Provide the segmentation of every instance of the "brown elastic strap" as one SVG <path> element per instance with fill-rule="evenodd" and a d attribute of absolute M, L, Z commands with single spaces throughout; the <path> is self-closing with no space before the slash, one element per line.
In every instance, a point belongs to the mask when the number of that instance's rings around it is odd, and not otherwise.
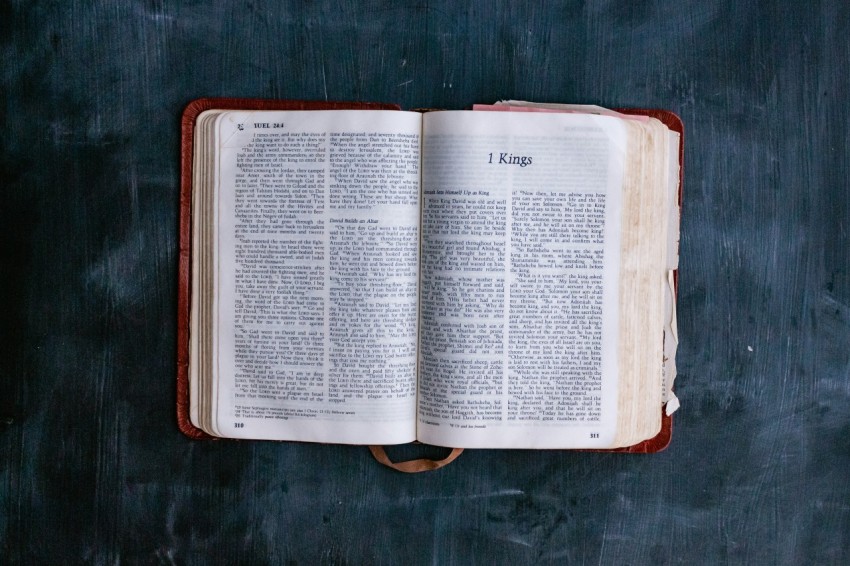
<path fill-rule="evenodd" d="M 455 460 L 463 451 L 463 448 L 453 448 L 450 454 L 445 458 L 440 460 L 422 459 L 417 459 L 395 463 L 390 460 L 383 447 L 378 445 L 370 445 L 369 449 L 376 460 L 386 466 L 401 472 L 408 473 L 414 473 L 439 469 Z"/>

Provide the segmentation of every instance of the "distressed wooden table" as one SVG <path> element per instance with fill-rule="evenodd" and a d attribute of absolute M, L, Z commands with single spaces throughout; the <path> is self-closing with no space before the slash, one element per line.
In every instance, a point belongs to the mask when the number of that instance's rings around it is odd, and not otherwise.
<path fill-rule="evenodd" d="M 386 2 L 30 2 L 0 2 L 0 151 L 2 294 L 0 380 L 0 563 L 88 563 L 489 564 L 846 563 L 850 561 L 850 278 L 849 4 L 839 2 L 611 2 L 526 3 Z M 662 107 L 681 114 L 686 130 L 679 311 L 679 411 L 670 449 L 654 456 L 522 451 L 470 451 L 442 471 L 410 477 L 379 466 L 365 448 L 254 442 L 192 442 L 177 432 L 174 407 L 179 114 L 186 102 L 203 95 L 397 102 L 403 106 L 460 108 L 504 98 L 595 103 L 613 107 Z"/>

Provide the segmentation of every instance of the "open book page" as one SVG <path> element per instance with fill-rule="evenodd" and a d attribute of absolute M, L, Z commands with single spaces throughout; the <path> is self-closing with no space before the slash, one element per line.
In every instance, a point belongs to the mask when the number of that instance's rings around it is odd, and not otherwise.
<path fill-rule="evenodd" d="M 421 115 L 391 111 L 226 112 L 217 117 L 216 138 L 219 163 L 215 188 L 216 265 L 214 271 L 214 357 L 209 427 L 219 436 L 360 444 L 409 442 L 415 438 L 415 424 Z"/>
<path fill-rule="evenodd" d="M 642 121 L 624 120 L 630 133 L 622 196 L 623 217 L 621 235 L 620 296 L 620 331 L 619 358 L 621 369 L 617 446 L 628 446 L 655 436 L 661 429 L 661 407 L 663 395 L 663 364 L 664 294 L 667 281 L 667 203 L 668 143 L 667 132 L 657 120 Z"/>
<path fill-rule="evenodd" d="M 587 113 L 618 117 L 629 120 L 642 122 L 650 129 L 663 131 L 667 138 L 667 155 L 665 160 L 660 154 L 655 156 L 658 161 L 666 161 L 667 165 L 665 188 L 666 202 L 662 210 L 667 210 L 667 240 L 666 244 L 667 256 L 665 267 L 664 304 L 665 304 L 663 350 L 662 402 L 666 404 L 665 411 L 669 415 L 677 410 L 679 403 L 672 389 L 676 374 L 675 358 L 678 342 L 676 326 L 674 272 L 678 266 L 678 250 L 680 209 L 678 204 L 680 171 L 679 155 L 681 139 L 679 133 L 668 129 L 647 115 L 631 113 L 623 113 L 592 105 L 540 103 L 512 100 L 505 100 L 492 105 L 473 105 L 474 110 L 506 111 Z"/>
<path fill-rule="evenodd" d="M 196 131 L 193 142 L 193 182 L 192 207 L 195 214 L 200 214 L 202 187 L 206 186 L 207 181 L 204 176 L 210 168 L 204 166 L 202 156 L 206 154 L 205 142 L 209 139 L 207 135 L 208 127 L 205 123 L 210 120 L 214 122 L 217 112 L 209 112 L 196 120 Z M 202 397 L 199 392 L 200 383 L 199 378 L 199 353 L 201 349 L 199 345 L 199 337 L 202 333 L 196 331 L 190 342 L 190 359 L 194 361 L 189 368 L 190 422 L 196 427 L 201 428 L 200 413 L 200 401 Z M 200 245 L 201 239 L 200 228 L 202 224 L 196 223 L 192 235 L 192 276 L 191 289 L 200 290 L 200 281 L 204 278 L 201 274 L 206 256 Z M 198 330 L 200 315 L 199 311 L 201 293 L 197 291 L 191 294 L 190 327 Z"/>
<path fill-rule="evenodd" d="M 218 170 L 218 153 L 214 151 L 216 122 L 221 111 L 209 111 L 200 115 L 196 121 L 193 156 L 193 180 L 192 203 L 194 221 L 192 229 L 192 285 L 190 317 L 190 362 L 189 367 L 190 421 L 195 426 L 209 431 L 211 384 L 209 379 L 203 379 L 211 374 L 211 358 L 213 331 L 215 324 L 214 298 L 210 283 L 213 279 L 215 260 L 215 251 L 213 245 L 215 228 L 212 220 L 215 216 L 213 194 L 214 172 Z"/>
<path fill-rule="evenodd" d="M 423 127 L 423 196 L 418 439 L 432 444 L 468 447 L 564 448 L 604 448 L 612 446 L 617 432 L 618 380 L 618 337 L 621 194 L 627 133 L 621 120 L 602 116 L 495 112 L 434 112 L 425 115 Z"/>

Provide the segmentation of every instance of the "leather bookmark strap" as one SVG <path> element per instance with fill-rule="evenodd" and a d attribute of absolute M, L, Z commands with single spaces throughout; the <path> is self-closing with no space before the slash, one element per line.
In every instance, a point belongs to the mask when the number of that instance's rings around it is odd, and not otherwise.
<path fill-rule="evenodd" d="M 440 460 L 424 459 L 425 458 L 399 462 L 392 462 L 383 447 L 378 445 L 370 445 L 369 449 L 376 460 L 386 466 L 401 472 L 408 473 L 414 473 L 439 469 L 455 460 L 463 451 L 463 448 L 454 448 L 446 458 Z"/>

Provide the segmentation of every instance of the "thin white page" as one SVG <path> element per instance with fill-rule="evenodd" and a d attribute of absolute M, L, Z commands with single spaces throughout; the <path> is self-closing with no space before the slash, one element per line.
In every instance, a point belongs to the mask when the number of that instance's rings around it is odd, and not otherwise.
<path fill-rule="evenodd" d="M 618 304 L 621 202 L 626 132 L 619 119 L 590 115 L 483 112 L 436 112 L 425 115 L 423 126 L 423 228 L 420 319 L 420 362 L 418 439 L 433 444 L 474 448 L 606 448 L 613 443 L 617 419 Z"/>
<path fill-rule="evenodd" d="M 220 181 L 217 202 L 219 234 L 217 284 L 218 295 L 217 384 L 213 425 L 223 436 L 353 444 L 406 443 L 415 437 L 415 386 L 416 318 L 419 212 L 419 156 L 421 115 L 394 111 L 300 111 L 296 112 L 228 112 L 219 121 Z"/>

